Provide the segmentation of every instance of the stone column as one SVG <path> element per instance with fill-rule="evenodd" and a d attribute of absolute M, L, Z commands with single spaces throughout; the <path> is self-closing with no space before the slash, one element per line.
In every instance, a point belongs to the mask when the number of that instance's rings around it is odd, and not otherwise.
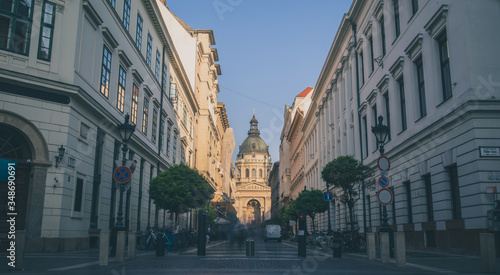
<path fill-rule="evenodd" d="M 405 233 L 403 232 L 394 232 L 395 241 L 396 257 L 396 263 L 398 267 L 405 267 L 406 265 L 406 258 L 405 237 Z"/>
<path fill-rule="evenodd" d="M 102 266 L 106 266 L 108 265 L 109 255 L 109 231 L 104 231 L 103 229 L 100 233 L 99 242 L 99 265 Z"/>
<path fill-rule="evenodd" d="M 390 259 L 390 252 L 389 237 L 389 233 L 387 232 L 381 232 L 379 233 L 380 237 L 380 250 L 381 262 L 384 263 L 388 263 Z"/>
<path fill-rule="evenodd" d="M 367 252 L 368 260 L 372 260 L 370 261 L 376 260 L 376 252 L 375 237 L 375 233 L 368 233 L 366 234 L 367 242 Z"/>
<path fill-rule="evenodd" d="M 132 260 L 135 259 L 136 255 L 136 235 L 137 237 L 136 231 L 129 231 L 128 234 L 128 251 L 127 258 Z"/>
<path fill-rule="evenodd" d="M 496 260 L 495 241 L 493 233 L 480 233 L 480 247 L 482 262 L 482 273 L 496 273 Z"/>
<path fill-rule="evenodd" d="M 118 230 L 117 235 L 116 253 L 115 260 L 118 262 L 122 262 L 124 261 L 125 243 L 126 232 L 124 231 L 119 231 Z"/>

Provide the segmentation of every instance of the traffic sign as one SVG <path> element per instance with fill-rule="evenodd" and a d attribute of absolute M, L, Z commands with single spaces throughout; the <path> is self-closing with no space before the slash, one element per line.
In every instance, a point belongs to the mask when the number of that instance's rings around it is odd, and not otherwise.
<path fill-rule="evenodd" d="M 388 177 L 385 176 L 381 176 L 378 180 L 378 184 L 383 188 L 385 188 L 389 186 L 390 185 L 390 181 Z"/>
<path fill-rule="evenodd" d="M 113 174 L 113 176 L 116 182 L 121 183 L 125 183 L 129 181 L 131 177 L 132 173 L 130 169 L 128 167 L 124 166 L 120 166 L 116 168 Z"/>
<path fill-rule="evenodd" d="M 377 194 L 378 199 L 380 203 L 381 204 L 385 206 L 391 204 L 393 200 L 393 196 L 392 192 L 389 189 L 383 188 L 379 190 L 379 191 Z"/>
<path fill-rule="evenodd" d="M 333 197 L 332 192 L 324 192 L 324 199 L 325 201 L 329 201 L 333 199 Z"/>
<path fill-rule="evenodd" d="M 378 167 L 381 171 L 388 171 L 390 168 L 390 163 L 389 159 L 385 156 L 380 156 L 377 161 Z"/>

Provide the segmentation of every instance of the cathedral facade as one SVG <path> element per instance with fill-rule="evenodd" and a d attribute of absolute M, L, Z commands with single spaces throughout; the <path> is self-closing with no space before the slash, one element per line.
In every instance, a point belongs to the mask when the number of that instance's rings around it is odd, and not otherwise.
<path fill-rule="evenodd" d="M 267 183 L 268 176 L 272 165 L 271 157 L 269 153 L 269 147 L 261 137 L 258 128 L 258 121 L 254 115 L 250 122 L 250 129 L 247 137 L 240 146 L 236 161 L 236 180 L 235 207 L 237 211 L 239 220 L 248 226 L 259 226 L 264 220 L 266 213 L 270 213 L 271 205 L 271 190 Z"/>

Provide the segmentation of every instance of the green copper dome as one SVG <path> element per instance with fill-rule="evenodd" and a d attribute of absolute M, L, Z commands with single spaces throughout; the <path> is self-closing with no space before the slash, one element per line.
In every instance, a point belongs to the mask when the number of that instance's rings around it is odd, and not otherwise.
<path fill-rule="evenodd" d="M 260 153 L 265 154 L 269 154 L 268 149 L 269 148 L 265 142 L 260 136 L 260 132 L 258 129 L 258 122 L 254 115 L 250 122 L 250 129 L 248 132 L 248 136 L 239 147 L 239 151 L 238 155 L 241 154 Z"/>

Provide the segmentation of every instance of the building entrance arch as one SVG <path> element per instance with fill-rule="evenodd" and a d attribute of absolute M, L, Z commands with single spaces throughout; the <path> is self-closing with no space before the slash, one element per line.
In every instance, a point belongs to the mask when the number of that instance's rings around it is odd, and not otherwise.
<path fill-rule="evenodd" d="M 41 227 L 44 203 L 47 169 L 51 164 L 48 158 L 48 150 L 47 145 L 43 136 L 36 126 L 24 118 L 14 113 L 0 110 L 0 159 L 16 161 L 17 165 L 15 177 L 15 197 L 16 231 L 21 230 L 26 230 L 27 246 L 29 245 L 29 239 L 41 237 Z M 8 196 L 0 196 L 0 233 L 8 232 L 7 213 L 11 213 L 8 208 Z M 8 186 L 7 182 L 0 182 L 0 194 L 7 194 L 8 190 Z M 3 248 L 7 243 L 7 233 L 0 235 L 0 246 Z"/>

